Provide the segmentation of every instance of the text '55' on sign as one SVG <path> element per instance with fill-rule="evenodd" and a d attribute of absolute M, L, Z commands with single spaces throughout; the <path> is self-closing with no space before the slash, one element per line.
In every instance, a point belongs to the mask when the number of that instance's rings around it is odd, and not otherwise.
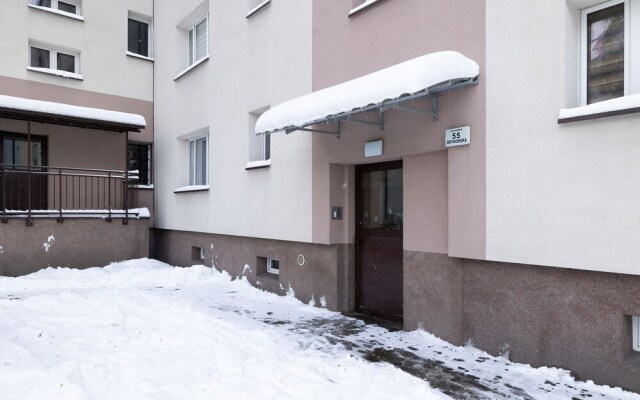
<path fill-rule="evenodd" d="M 470 138 L 470 126 L 462 127 L 446 130 L 445 139 L 445 143 L 446 147 L 452 147 L 465 145 L 469 145 L 471 141 Z"/>

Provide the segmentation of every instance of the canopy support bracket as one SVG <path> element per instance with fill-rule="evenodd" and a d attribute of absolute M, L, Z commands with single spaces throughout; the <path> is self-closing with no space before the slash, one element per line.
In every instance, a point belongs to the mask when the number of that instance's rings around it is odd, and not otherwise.
<path fill-rule="evenodd" d="M 335 126 L 335 130 L 327 130 L 312 128 L 303 127 L 289 128 L 285 129 L 285 134 L 289 134 L 296 131 L 310 132 L 327 134 L 336 135 L 337 138 L 340 138 L 341 132 L 341 125 L 339 119 L 334 120 Z"/>
<path fill-rule="evenodd" d="M 380 130 L 384 130 L 384 111 L 381 107 L 378 110 L 378 121 L 370 121 L 353 118 L 352 119 L 351 115 L 342 118 L 338 121 L 343 121 L 349 123 L 354 123 L 368 125 L 377 126 Z"/>
<path fill-rule="evenodd" d="M 431 111 L 427 111 L 420 109 L 406 106 L 402 106 L 397 103 L 395 103 L 388 108 L 395 108 L 404 111 L 411 112 L 431 116 L 434 121 L 438 120 L 439 115 L 438 108 L 438 95 L 434 94 L 431 98 Z"/>

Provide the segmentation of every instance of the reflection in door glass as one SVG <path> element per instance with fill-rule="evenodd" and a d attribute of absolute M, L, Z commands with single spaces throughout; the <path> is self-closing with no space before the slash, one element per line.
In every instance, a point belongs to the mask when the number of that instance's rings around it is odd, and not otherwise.
<path fill-rule="evenodd" d="M 403 217 L 402 176 L 403 169 L 367 172 L 362 174 L 362 196 L 363 201 L 362 208 L 362 227 L 366 229 L 373 229 L 380 228 L 398 230 L 402 230 Z"/>

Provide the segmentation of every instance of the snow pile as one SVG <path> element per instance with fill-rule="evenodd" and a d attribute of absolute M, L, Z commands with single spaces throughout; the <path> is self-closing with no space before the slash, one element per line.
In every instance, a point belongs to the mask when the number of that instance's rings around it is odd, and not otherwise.
<path fill-rule="evenodd" d="M 289 297 L 282 298 L 256 290 L 244 281 L 232 281 L 227 274 L 214 272 L 205 267 L 173 268 L 151 260 L 137 260 L 89 270 L 49 269 L 21 278 L 0 278 L 0 385 L 3 399 L 259 399 L 353 399 L 357 398 L 380 399 L 398 398 L 442 399 L 447 398 L 420 380 L 386 364 L 370 364 L 345 353 L 336 357 L 287 337 L 267 324 L 241 316 L 246 310 L 235 308 L 230 296 L 236 295 L 272 311 L 316 314 L 322 310 L 310 308 Z"/>
<path fill-rule="evenodd" d="M 611 112 L 635 109 L 640 109 L 640 94 L 634 94 L 587 105 L 579 107 L 567 109 L 561 109 L 559 113 L 559 120 L 574 118 Z"/>
<path fill-rule="evenodd" d="M 379 104 L 385 101 L 398 99 L 406 95 L 410 95 L 425 91 L 444 82 L 476 78 L 479 74 L 479 67 L 476 62 L 457 52 L 451 51 L 442 51 L 421 56 L 356 79 L 309 94 L 283 103 L 267 111 L 260 116 L 254 129 L 257 134 L 275 132 L 286 128 L 301 127 L 320 121 L 326 118 L 364 108 L 373 104 Z"/>
<path fill-rule="evenodd" d="M 0 95 L 0 109 L 5 109 L 46 114 L 53 116 L 61 116 L 84 119 L 132 125 L 143 128 L 147 125 L 144 117 L 140 115 L 86 107 L 77 106 L 60 103 L 42 101 L 8 96 Z"/>
<path fill-rule="evenodd" d="M 553 368 L 534 368 L 489 355 L 477 349 L 453 346 L 423 331 L 394 332 L 318 308 L 308 306 L 291 297 L 281 297 L 252 288 L 245 279 L 232 280 L 230 276 L 202 266 L 174 268 L 154 260 L 140 259 L 82 271 L 50 268 L 21 278 L 0 278 L 0 398 L 8 399 L 322 399 L 444 399 L 448 397 L 432 388 L 428 382 L 458 398 L 597 398 L 640 399 L 638 395 L 586 382 L 576 382 L 567 371 Z"/>

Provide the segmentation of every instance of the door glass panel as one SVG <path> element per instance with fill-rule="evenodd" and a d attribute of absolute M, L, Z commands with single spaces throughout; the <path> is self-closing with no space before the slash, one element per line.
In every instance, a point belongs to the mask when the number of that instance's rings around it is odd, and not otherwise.
<path fill-rule="evenodd" d="M 403 212 L 402 169 L 396 169 L 394 170 L 378 171 L 366 172 L 362 174 L 362 228 L 369 229 L 383 229 L 402 230 L 403 218 Z"/>

